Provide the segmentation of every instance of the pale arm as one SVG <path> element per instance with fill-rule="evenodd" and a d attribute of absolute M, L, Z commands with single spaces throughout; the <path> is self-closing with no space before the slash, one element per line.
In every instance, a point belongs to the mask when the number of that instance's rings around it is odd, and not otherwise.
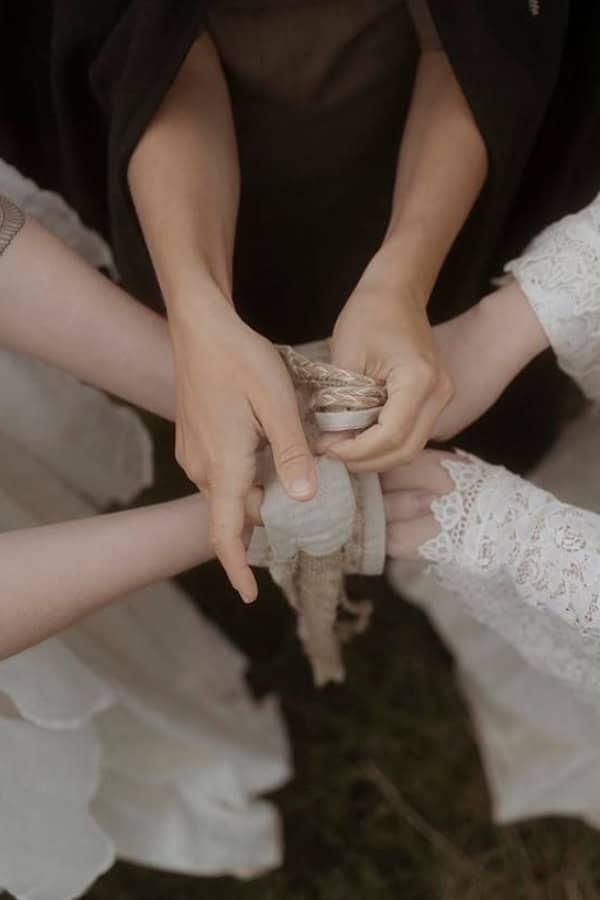
<path fill-rule="evenodd" d="M 192 47 L 166 97 L 134 151 L 129 166 L 129 184 L 138 215 L 170 316 L 176 318 L 190 314 L 190 307 L 201 307 L 210 302 L 232 302 L 232 260 L 240 186 L 240 178 L 235 133 L 227 86 L 216 51 L 208 35 L 204 35 Z"/>
<path fill-rule="evenodd" d="M 383 244 L 370 263 L 340 317 L 334 333 L 334 360 L 340 365 L 368 373 L 387 382 L 389 399 L 378 423 L 360 437 L 335 445 L 335 454 L 349 463 L 354 470 L 369 469 L 383 470 L 413 457 L 429 439 L 435 420 L 452 395 L 452 385 L 432 337 L 426 314 L 427 302 L 445 258 L 475 202 L 487 175 L 487 154 L 485 145 L 445 53 L 427 41 L 420 56 L 412 99 L 399 154 L 391 217 Z"/>
<path fill-rule="evenodd" d="M 118 289 L 32 220 L 27 220 L 15 235 L 0 229 L 0 344 L 37 357 L 163 415 L 172 417 L 174 393 L 172 357 L 166 324 Z M 148 584 L 205 561 L 212 555 L 208 538 L 208 517 L 205 500 L 196 496 L 149 508 L 0 534 L 0 659 L 48 637 L 105 604 Z M 11 209 L 0 196 L 0 212 Z"/>
<path fill-rule="evenodd" d="M 409 287 L 417 299 L 426 304 L 442 265 L 450 249 L 478 196 L 487 174 L 487 152 L 482 138 L 446 55 L 440 51 L 424 51 L 419 62 L 413 97 L 399 156 L 391 219 L 383 245 L 373 263 L 386 268 L 399 290 Z"/>
<path fill-rule="evenodd" d="M 145 508 L 53 525 L 0 533 L 0 660 L 49 637 L 103 606 L 147 585 L 179 573 L 212 558 L 208 535 L 208 514 L 205 501 L 197 495 Z"/>
<path fill-rule="evenodd" d="M 177 423 L 176 456 L 189 477 L 210 496 L 212 542 L 232 582 L 244 599 L 254 599 L 258 590 L 241 541 L 245 502 L 255 477 L 257 448 L 264 438 L 272 445 L 276 470 L 288 494 L 297 500 L 310 499 L 316 491 L 316 473 L 303 431 L 291 382 L 275 348 L 241 321 L 232 306 L 232 259 L 240 180 L 233 122 L 228 92 L 218 56 L 208 34 L 194 43 L 169 93 L 138 144 L 129 165 L 129 181 L 132 195 L 167 307 L 176 363 Z"/>
<path fill-rule="evenodd" d="M 560 367 L 569 374 L 591 400 L 600 402 L 600 195 L 583 209 L 554 223 L 534 239 L 519 257 L 509 263 L 506 268 L 515 278 L 485 298 L 478 305 L 461 316 L 434 329 L 436 340 L 456 388 L 456 395 L 442 413 L 435 427 L 434 436 L 439 439 L 450 438 L 481 416 L 495 401 L 511 381 L 535 356 L 548 347 L 553 349 Z"/>
<path fill-rule="evenodd" d="M 167 327 L 161 317 L 145 308 L 95 270 L 32 219 L 28 219 L 0 258 L 0 344 L 66 370 L 81 380 L 95 385 L 166 418 L 173 419 L 175 414 L 173 357 Z"/>

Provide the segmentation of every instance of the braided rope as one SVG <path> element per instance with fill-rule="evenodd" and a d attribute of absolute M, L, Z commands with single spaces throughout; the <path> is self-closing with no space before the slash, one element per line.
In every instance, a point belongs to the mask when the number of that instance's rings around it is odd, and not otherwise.
<path fill-rule="evenodd" d="M 8 247 L 12 240 L 22 227 L 25 221 L 25 217 L 21 209 L 14 204 L 4 196 L 0 195 L 0 256 Z"/>
<path fill-rule="evenodd" d="M 330 412 L 364 410 L 384 406 L 387 399 L 387 389 L 371 377 L 346 371 L 328 363 L 312 361 L 288 346 L 280 346 L 278 349 L 286 365 L 296 387 L 305 386 L 310 390 L 309 408 L 313 412 Z"/>

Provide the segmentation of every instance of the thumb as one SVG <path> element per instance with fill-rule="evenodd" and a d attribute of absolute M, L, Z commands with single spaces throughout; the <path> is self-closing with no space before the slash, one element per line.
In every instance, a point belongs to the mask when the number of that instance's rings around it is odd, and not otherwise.
<path fill-rule="evenodd" d="M 317 492 L 318 484 L 316 464 L 307 442 L 294 399 L 292 406 L 283 411 L 277 423 L 270 428 L 265 428 L 266 435 L 271 446 L 275 468 L 284 489 L 291 499 L 303 501 L 312 499 Z"/>

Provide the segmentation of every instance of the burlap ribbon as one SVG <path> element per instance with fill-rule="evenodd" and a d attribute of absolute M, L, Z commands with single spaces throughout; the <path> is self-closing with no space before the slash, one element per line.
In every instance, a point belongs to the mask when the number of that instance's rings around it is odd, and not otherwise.
<path fill-rule="evenodd" d="M 371 610 L 369 601 L 351 602 L 346 594 L 345 577 L 350 574 L 376 575 L 382 573 L 385 560 L 385 517 L 379 479 L 376 474 L 351 475 L 342 462 L 323 457 L 318 457 L 319 490 L 316 498 L 307 502 L 292 501 L 285 493 L 276 475 L 270 454 L 267 450 L 263 462 L 264 501 L 261 512 L 263 526 L 255 529 L 249 550 L 251 564 L 266 565 L 297 614 L 299 636 L 312 666 L 315 681 L 318 685 L 343 680 L 345 673 L 339 644 L 366 628 Z M 301 353 L 290 347 L 279 348 L 295 386 L 309 444 L 313 445 L 321 430 L 351 430 L 364 428 L 375 421 L 386 399 L 386 389 L 370 378 L 341 370 L 330 364 L 328 342 L 302 346 Z"/>

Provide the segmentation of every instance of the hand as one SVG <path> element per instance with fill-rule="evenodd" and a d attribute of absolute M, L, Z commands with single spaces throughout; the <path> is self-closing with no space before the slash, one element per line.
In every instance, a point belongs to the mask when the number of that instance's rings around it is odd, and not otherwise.
<path fill-rule="evenodd" d="M 431 504 L 438 497 L 450 491 L 455 487 L 448 473 L 441 465 L 442 459 L 451 458 L 453 454 L 441 451 L 425 450 L 414 462 L 397 467 L 385 474 L 381 478 L 386 516 L 386 526 L 387 552 L 390 557 L 410 562 L 420 559 L 419 548 L 439 533 L 439 527 L 431 511 Z"/>
<path fill-rule="evenodd" d="M 433 329 L 435 340 L 455 388 L 455 394 L 440 415 L 433 429 L 432 437 L 442 441 L 451 438 L 482 416 L 495 402 L 518 373 L 539 353 L 548 346 L 548 341 L 527 299 L 515 282 L 499 289 L 463 314 Z"/>
<path fill-rule="evenodd" d="M 297 500 L 310 500 L 317 491 L 316 468 L 305 438 L 291 381 L 279 354 L 272 345 L 242 322 L 227 299 L 213 286 L 204 293 L 200 306 L 197 295 L 175 305 L 170 324 L 175 354 L 177 404 L 176 437 L 176 458 L 188 475 L 209 497 L 211 542 L 233 585 L 245 601 L 250 602 L 257 596 L 256 581 L 247 561 L 242 535 L 249 497 L 256 475 L 256 451 L 264 439 L 271 444 L 276 470 L 288 495 Z"/>
<path fill-rule="evenodd" d="M 414 458 L 426 444 L 436 421 L 453 394 L 453 389 L 427 319 L 423 302 L 408 291 L 402 295 L 365 277 L 340 314 L 334 330 L 332 342 L 332 361 L 337 366 L 371 376 L 387 386 L 388 400 L 375 425 L 356 437 L 326 436 L 319 447 L 321 451 L 345 462 L 351 471 L 384 471 Z"/>

